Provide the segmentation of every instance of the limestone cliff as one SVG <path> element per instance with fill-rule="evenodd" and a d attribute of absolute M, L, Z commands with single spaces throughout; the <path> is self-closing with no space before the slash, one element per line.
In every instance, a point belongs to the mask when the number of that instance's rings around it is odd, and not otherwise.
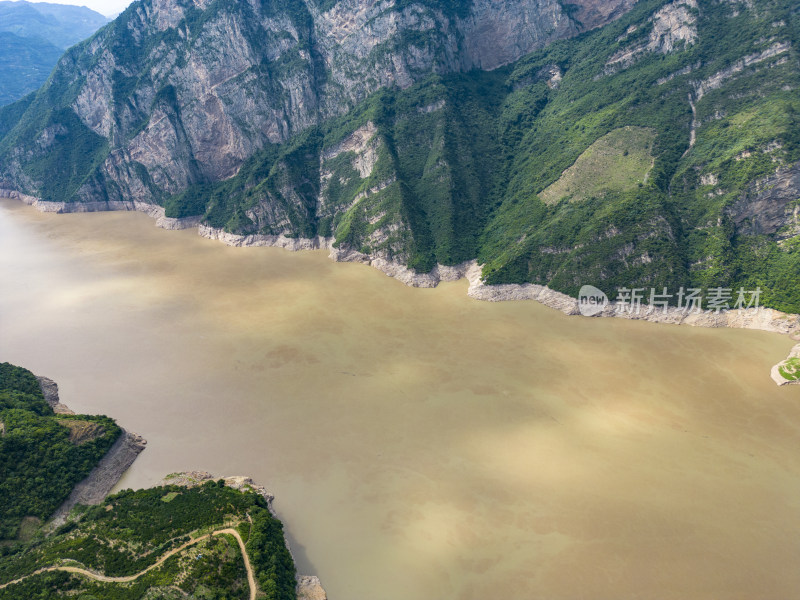
<path fill-rule="evenodd" d="M 217 181 L 232 176 L 249 156 L 266 145 L 279 143 L 323 119 L 342 114 L 377 89 L 388 86 L 406 87 L 432 73 L 496 68 L 552 41 L 604 24 L 631 6 L 634 0 L 579 0 L 581 21 L 567 15 L 558 0 L 475 0 L 470 3 L 441 1 L 351 0 L 316 2 L 309 0 L 261 1 L 141 0 L 89 41 L 71 50 L 60 62 L 56 72 L 34 102 L 61 109 L 49 115 L 49 125 L 34 131 L 3 160 L 2 173 L 7 186 L 51 200 L 160 202 L 196 183 Z M 81 138 L 85 175 L 55 189 L 41 176 L 21 167 L 45 153 L 59 152 L 60 137 Z"/>
<path fill-rule="evenodd" d="M 229 242 L 290 247 L 331 247 L 337 257 L 408 269 L 413 280 L 477 259 L 488 284 L 534 284 L 574 296 L 587 282 L 607 288 L 761 289 L 763 304 L 785 312 L 800 313 L 800 230 L 797 201 L 800 154 L 800 15 L 793 0 L 741 4 L 718 0 L 471 0 L 141 0 L 93 38 L 68 53 L 40 92 L 0 111 L 0 192 L 55 212 L 143 209 L 168 228 L 199 226 L 202 234 Z"/>

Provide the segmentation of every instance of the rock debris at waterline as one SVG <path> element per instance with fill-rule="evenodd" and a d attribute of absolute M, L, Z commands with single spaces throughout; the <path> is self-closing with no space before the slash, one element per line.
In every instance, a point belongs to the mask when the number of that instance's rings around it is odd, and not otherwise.
<path fill-rule="evenodd" d="M 485 284 L 481 278 L 482 268 L 475 259 L 454 266 L 436 265 L 430 273 L 418 273 L 404 265 L 380 256 L 371 256 L 352 249 L 334 247 L 335 238 L 291 238 L 283 235 L 235 234 L 203 224 L 200 216 L 181 218 L 166 217 L 164 207 L 136 201 L 116 201 L 81 203 L 50 202 L 12 190 L 0 188 L 0 198 L 18 199 L 42 212 L 53 213 L 72 213 L 118 211 L 135 211 L 142 212 L 155 219 L 158 227 L 170 230 L 197 228 L 200 236 L 236 247 L 277 247 L 292 251 L 326 249 L 330 251 L 329 257 L 336 262 L 356 262 L 369 265 L 409 286 L 424 288 L 436 287 L 440 282 L 448 282 L 466 278 L 469 282 L 468 295 L 476 300 L 488 301 L 533 300 L 568 315 L 580 315 L 578 299 L 538 284 Z M 613 301 L 595 316 L 622 318 L 660 323 L 719 328 L 724 327 L 760 330 L 784 334 L 800 332 L 800 315 L 788 313 L 765 307 L 717 311 L 705 310 L 691 313 L 676 307 L 658 310 L 625 311 Z"/>
<path fill-rule="evenodd" d="M 120 436 L 91 472 L 75 486 L 68 497 L 51 517 L 51 527 L 55 528 L 65 522 L 69 513 L 77 504 L 88 505 L 97 505 L 105 499 L 146 446 L 147 442 L 142 436 L 123 429 Z M 56 414 L 71 415 L 76 414 L 60 401 L 57 383 L 46 377 L 36 376 L 46 401 Z"/>

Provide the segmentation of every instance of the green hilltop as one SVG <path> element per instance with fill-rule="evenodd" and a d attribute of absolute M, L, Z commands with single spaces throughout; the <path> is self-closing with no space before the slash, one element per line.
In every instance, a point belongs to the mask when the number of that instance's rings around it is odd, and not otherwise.
<path fill-rule="evenodd" d="M 0 363 L 0 453 L 0 495 L 4 499 L 0 506 L 0 542 L 18 538 L 23 520 L 35 523 L 45 521 L 69 495 L 73 487 L 88 475 L 119 437 L 121 430 L 111 419 L 103 416 L 69 415 L 56 415 L 45 400 L 37 378 L 27 370 L 5 363 Z"/>
<path fill-rule="evenodd" d="M 248 483 L 234 490 L 223 481 L 190 481 L 178 486 L 170 484 L 137 491 L 125 490 L 106 498 L 99 506 L 76 506 L 59 527 L 47 520 L 80 480 L 89 474 L 122 432 L 111 418 L 55 414 L 44 398 L 38 379 L 28 370 L 0 362 L 0 578 L 0 600 L 30 600 L 36 598 L 80 598 L 84 600 L 137 600 L 145 598 L 183 598 L 188 596 L 218 600 L 257 597 L 272 600 L 293 600 L 296 596 L 295 566 L 285 542 L 282 525 L 272 514 L 267 499 Z"/>

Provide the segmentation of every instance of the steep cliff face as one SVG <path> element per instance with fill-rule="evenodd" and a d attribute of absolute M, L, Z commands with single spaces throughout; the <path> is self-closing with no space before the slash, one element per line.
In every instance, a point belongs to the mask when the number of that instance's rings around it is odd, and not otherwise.
<path fill-rule="evenodd" d="M 727 213 L 732 219 L 737 230 L 746 235 L 773 235 L 782 240 L 790 239 L 800 235 L 800 163 L 788 168 L 777 169 L 775 173 L 761 180 L 756 181 L 744 192 L 740 198 L 727 209 Z"/>
<path fill-rule="evenodd" d="M 2 174 L 9 183 L 25 192 L 60 201 L 131 200 L 158 203 L 192 185 L 225 179 L 236 173 L 243 161 L 268 144 L 277 144 L 327 118 L 340 115 L 383 86 L 407 87 L 428 75 L 476 68 L 493 69 L 548 43 L 604 23 L 629 7 L 633 0 L 607 0 L 600 11 L 589 1 L 583 23 L 570 18 L 556 0 L 476 0 L 472 3 L 381 0 L 342 0 L 336 3 L 301 0 L 235 2 L 231 0 L 144 0 L 134 3 L 122 16 L 87 43 L 71 51 L 61 62 L 54 78 L 28 110 L 50 122 L 42 129 L 40 118 L 19 128 L 11 144 L 4 145 Z M 73 144 L 75 137 L 86 138 L 90 157 L 78 165 L 80 175 L 53 187 L 43 181 L 45 173 L 28 167 L 60 143 Z M 55 104 L 68 114 L 44 114 Z M 75 116 L 88 131 L 67 122 Z"/>
<path fill-rule="evenodd" d="M 0 187 L 51 201 L 50 210 L 144 207 L 172 227 L 200 223 L 205 236 L 297 247 L 332 245 L 338 257 L 377 261 L 428 274 L 478 258 L 488 283 L 536 284 L 574 295 L 584 283 L 613 287 L 670 288 L 762 287 L 764 303 L 782 310 L 800 313 L 800 244 L 797 197 L 800 156 L 800 14 L 794 1 L 663 0 L 588 0 L 567 4 L 546 0 L 201 0 L 142 0 L 90 41 L 68 53 L 39 93 L 0 111 Z"/>

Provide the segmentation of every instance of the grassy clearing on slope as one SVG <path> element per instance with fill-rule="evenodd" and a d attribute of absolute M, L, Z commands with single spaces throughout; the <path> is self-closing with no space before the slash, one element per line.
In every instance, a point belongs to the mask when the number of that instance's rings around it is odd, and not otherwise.
<path fill-rule="evenodd" d="M 789 358 L 783 365 L 779 367 L 779 372 L 786 380 L 793 381 L 800 379 L 800 358 Z"/>
<path fill-rule="evenodd" d="M 653 166 L 652 150 L 656 132 L 648 128 L 627 126 L 613 130 L 596 141 L 579 156 L 575 163 L 566 170 L 558 180 L 540 193 L 540 198 L 547 204 L 554 204 L 565 199 L 572 202 L 585 200 L 592 197 L 601 197 L 610 191 L 623 192 L 631 190 L 646 181 L 647 175 Z"/>

